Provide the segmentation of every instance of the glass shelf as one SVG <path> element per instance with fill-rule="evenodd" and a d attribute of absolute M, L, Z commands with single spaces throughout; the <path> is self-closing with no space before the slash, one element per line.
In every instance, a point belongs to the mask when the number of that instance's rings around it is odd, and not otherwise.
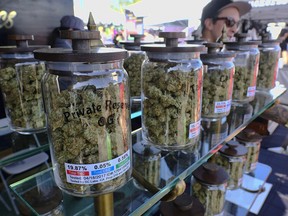
<path fill-rule="evenodd" d="M 202 120 L 202 125 L 201 140 L 198 145 L 184 150 L 169 152 L 161 152 L 160 168 L 156 174 L 161 176 L 160 186 L 161 190 L 157 193 L 153 194 L 143 189 L 136 184 L 136 180 L 132 178 L 127 184 L 113 193 L 114 199 L 114 209 L 115 215 L 145 215 L 152 211 L 154 205 L 159 203 L 158 201 L 171 191 L 180 180 L 187 180 L 188 182 L 193 171 L 204 162 L 206 161 L 222 147 L 222 143 L 230 140 L 242 130 L 259 115 L 273 104 L 276 99 L 284 93 L 286 89 L 280 86 L 278 86 L 268 92 L 257 91 L 255 99 L 248 104 L 242 105 L 232 105 L 231 112 L 228 117 L 212 121 Z M 60 191 L 56 186 L 54 181 L 52 168 L 44 171 L 17 182 L 10 186 L 17 196 L 17 197 L 33 214 L 38 215 L 43 214 L 42 210 L 36 208 L 42 205 L 31 202 L 31 197 L 29 200 L 29 193 L 36 197 L 39 196 L 39 200 L 45 199 L 47 204 L 47 200 L 56 199 L 48 196 L 49 192 L 46 191 L 46 197 L 41 194 L 42 188 L 53 191 L 52 195 L 56 193 L 55 191 Z M 94 197 L 80 198 L 71 196 L 61 192 L 61 198 L 57 205 L 51 207 L 64 211 L 65 215 L 70 215 L 75 214 L 80 215 L 86 213 L 89 215 L 94 215 Z M 141 142 L 141 128 L 132 132 L 132 138 L 133 144 Z M 236 208 L 241 209 L 241 207 Z"/>
<path fill-rule="evenodd" d="M 25 135 L 19 134 L 16 132 L 11 131 L 11 132 L 1 137 L 4 141 L 3 145 L 0 151 L 0 168 L 19 161 L 34 155 L 41 152 L 49 150 L 49 146 L 46 132 L 34 134 Z"/>

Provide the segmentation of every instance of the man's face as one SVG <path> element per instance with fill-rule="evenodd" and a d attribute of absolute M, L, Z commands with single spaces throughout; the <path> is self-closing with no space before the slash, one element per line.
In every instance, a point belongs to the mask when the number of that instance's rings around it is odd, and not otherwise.
<path fill-rule="evenodd" d="M 240 19 L 240 15 L 238 10 L 236 8 L 232 7 L 230 7 L 222 10 L 217 17 L 217 18 L 214 25 L 213 26 L 213 30 L 215 38 L 219 38 L 222 34 L 222 31 L 224 27 L 225 24 L 226 26 L 226 33 L 228 38 L 232 38 L 237 31 L 238 29 L 238 24 Z M 234 26 L 233 24 L 234 22 Z"/>

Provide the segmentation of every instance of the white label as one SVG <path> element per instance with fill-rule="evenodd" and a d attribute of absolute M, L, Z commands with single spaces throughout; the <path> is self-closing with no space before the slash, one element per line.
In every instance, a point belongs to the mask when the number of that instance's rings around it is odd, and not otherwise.
<path fill-rule="evenodd" d="M 189 139 L 191 139 L 197 137 L 200 133 L 200 124 L 201 124 L 199 120 L 198 122 L 197 122 L 190 124 L 189 129 Z"/>
<path fill-rule="evenodd" d="M 250 86 L 249 88 L 248 86 L 247 97 L 251 97 L 255 96 L 256 88 L 256 86 Z"/>
<path fill-rule="evenodd" d="M 97 184 L 103 182 L 109 181 L 118 177 L 125 173 L 130 167 L 130 154 L 129 150 L 117 158 L 111 160 L 99 163 L 93 164 L 75 164 L 65 163 L 65 167 L 66 175 L 67 182 L 74 184 Z"/>
<path fill-rule="evenodd" d="M 230 111 L 231 107 L 231 100 L 226 100 L 228 101 L 221 101 L 215 102 L 214 113 L 225 113 L 229 111 Z"/>

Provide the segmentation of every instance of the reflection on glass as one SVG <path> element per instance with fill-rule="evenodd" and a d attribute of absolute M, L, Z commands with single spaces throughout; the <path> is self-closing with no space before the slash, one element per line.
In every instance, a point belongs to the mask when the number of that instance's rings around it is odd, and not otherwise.
<path fill-rule="evenodd" d="M 61 190 L 57 187 L 53 179 L 52 182 L 53 177 L 51 172 L 48 172 L 43 175 L 40 175 L 35 178 L 35 184 L 28 189 L 24 190 L 20 192 L 27 203 L 40 215 L 51 215 L 60 216 L 64 215 L 63 202 L 63 198 Z M 25 206 L 20 204 L 19 208 L 20 212 L 25 215 L 31 211 Z"/>
<path fill-rule="evenodd" d="M 256 91 L 257 98 L 256 96 L 255 98 L 251 103 L 251 104 L 253 107 L 254 113 L 257 113 L 264 109 L 267 104 L 273 99 L 272 95 L 268 92 L 264 91 Z"/>
<path fill-rule="evenodd" d="M 245 122 L 251 118 L 253 113 L 253 106 L 249 103 L 245 103 L 243 104 L 237 104 L 239 105 L 232 104 L 230 113 L 227 118 L 227 120 L 229 127 L 229 134 L 231 133 Z"/>
<path fill-rule="evenodd" d="M 140 142 L 133 145 L 133 168 L 142 175 L 142 177 L 155 186 L 158 187 L 160 183 L 160 169 L 161 151 L 158 149 L 154 147 L 149 145 L 145 145 L 141 142 Z M 135 185 L 141 189 L 145 189 L 138 183 L 135 179 Z"/>
<path fill-rule="evenodd" d="M 225 139 L 227 135 L 228 129 L 227 119 L 226 117 L 222 117 L 224 118 L 215 119 L 212 121 L 203 120 L 201 121 L 202 129 L 201 137 L 202 145 L 201 151 L 203 155 L 208 153 L 210 149 L 211 149 Z"/>

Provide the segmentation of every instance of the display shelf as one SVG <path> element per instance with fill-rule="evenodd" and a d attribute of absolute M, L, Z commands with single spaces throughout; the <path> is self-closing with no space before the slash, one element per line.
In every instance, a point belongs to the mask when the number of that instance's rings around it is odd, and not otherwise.
<path fill-rule="evenodd" d="M 159 174 L 161 178 L 161 183 L 159 187 L 159 192 L 153 194 L 138 187 L 133 178 L 121 188 L 114 192 L 114 209 L 115 215 L 145 215 L 145 212 L 150 211 L 155 204 L 171 191 L 180 180 L 189 180 L 192 173 L 196 168 L 206 161 L 222 147 L 224 143 L 230 140 L 242 130 L 252 121 L 273 104 L 277 98 L 281 96 L 286 90 L 284 87 L 278 86 L 268 92 L 256 91 L 256 96 L 254 100 L 248 104 L 244 105 L 233 105 L 229 116 L 220 120 L 210 121 L 205 125 L 203 120 L 202 138 L 198 145 L 193 147 L 182 150 L 170 152 L 162 151 L 162 156 L 160 166 Z M 34 188 L 40 187 L 36 179 L 46 174 L 50 176 L 50 184 L 56 185 L 53 179 L 53 171 L 52 168 L 34 175 L 15 183 L 10 186 L 20 200 L 36 215 L 40 215 L 39 211 L 37 212 L 31 202 L 24 197 L 32 190 L 40 191 Z M 94 215 L 94 207 L 93 198 L 89 197 L 85 198 L 77 198 L 63 193 L 63 211 L 70 213 L 67 215 L 77 214 L 81 211 L 89 212 Z M 132 132 L 132 138 L 133 144 L 141 141 L 141 128 Z M 231 208 L 237 207 L 239 211 L 242 208 L 232 203 Z"/>
<path fill-rule="evenodd" d="M 269 166 L 261 163 L 257 163 L 256 169 L 252 172 L 248 174 L 243 174 L 243 182 L 241 187 L 237 189 L 233 190 L 227 190 L 226 195 L 226 199 L 225 212 L 226 212 L 235 216 L 239 216 L 246 215 L 254 209 L 259 209 L 264 204 L 265 198 L 260 200 L 256 203 L 258 196 L 264 192 L 263 189 L 268 178 L 272 171 L 272 168 Z"/>
<path fill-rule="evenodd" d="M 44 151 L 48 151 L 49 150 L 49 146 L 46 133 L 37 134 L 23 135 L 18 135 L 21 136 L 17 142 L 14 145 L 12 139 L 13 133 L 17 133 L 15 132 L 9 132 L 11 133 L 5 135 L 6 137 L 6 141 L 7 147 L 0 150 L 0 152 L 2 156 L 0 156 L 0 168 L 11 164 L 27 158 L 42 152 Z M 18 141 L 22 143 L 19 145 Z"/>

